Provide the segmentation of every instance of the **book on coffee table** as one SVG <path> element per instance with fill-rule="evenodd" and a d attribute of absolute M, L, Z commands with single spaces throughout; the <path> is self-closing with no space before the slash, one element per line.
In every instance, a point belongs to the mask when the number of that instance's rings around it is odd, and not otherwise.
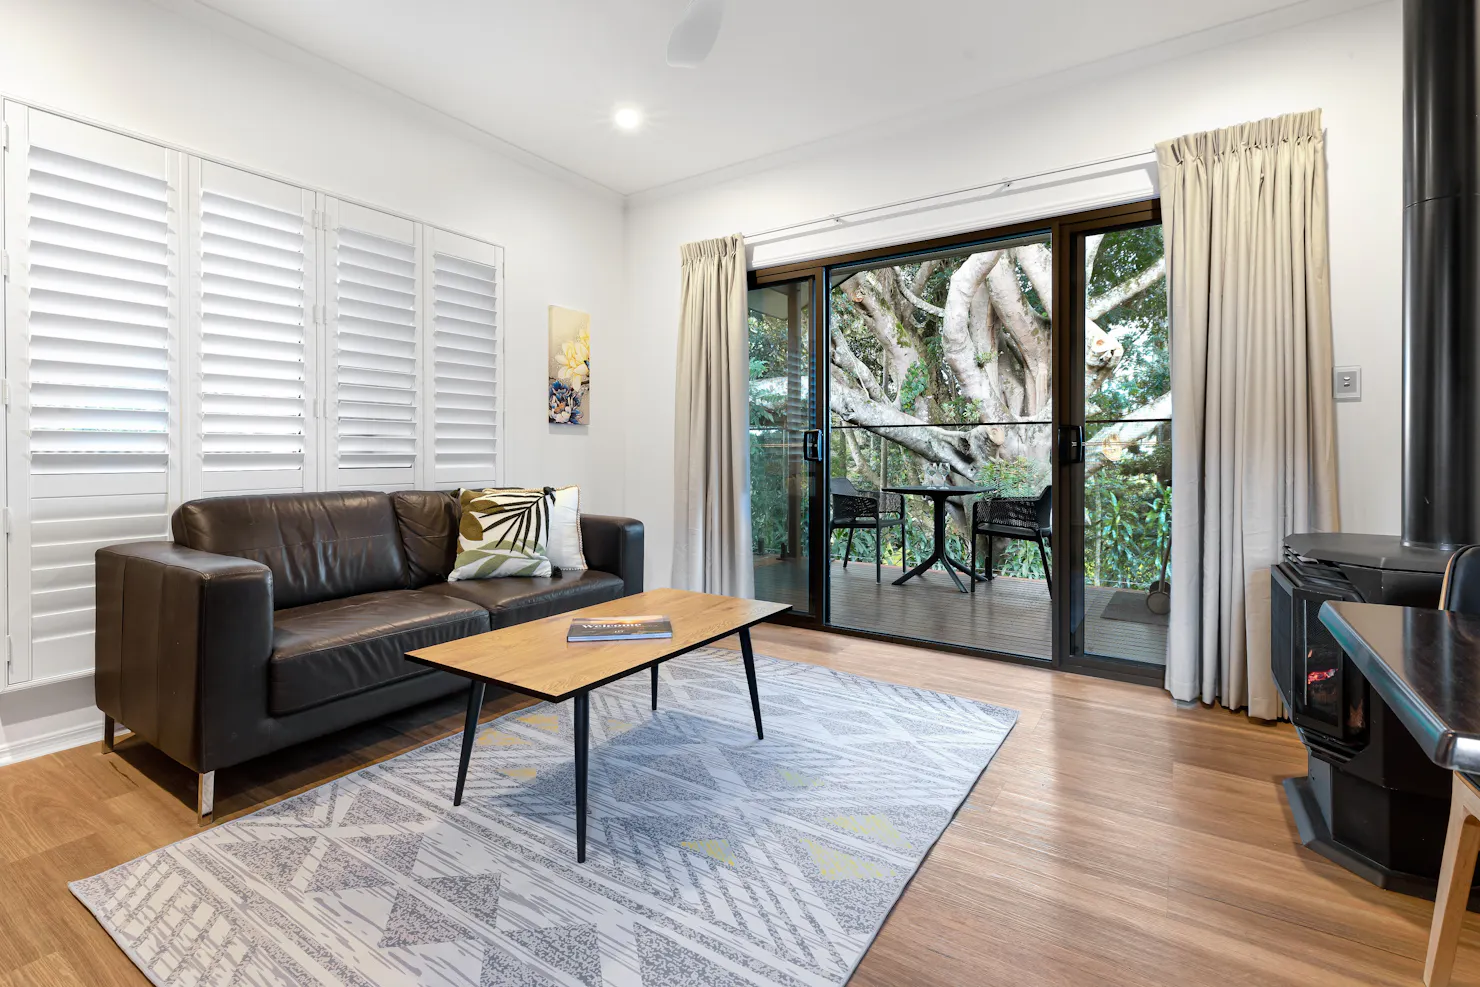
<path fill-rule="evenodd" d="M 672 626 L 667 616 L 659 615 L 644 615 L 625 617 L 577 618 L 571 621 L 567 636 L 567 642 L 588 642 L 646 640 L 669 638 L 673 636 Z"/>

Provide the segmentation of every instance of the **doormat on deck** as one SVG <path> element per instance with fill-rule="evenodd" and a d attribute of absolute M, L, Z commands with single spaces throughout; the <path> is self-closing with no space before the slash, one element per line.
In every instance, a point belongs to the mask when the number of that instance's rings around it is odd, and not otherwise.
<path fill-rule="evenodd" d="M 1101 615 L 1105 619 L 1139 623 L 1164 627 L 1168 626 L 1168 615 L 1153 613 L 1146 604 L 1148 594 L 1144 591 L 1128 590 L 1119 590 L 1114 594 Z"/>
<path fill-rule="evenodd" d="M 822 987 L 846 982 L 908 883 L 1008 734 L 1019 714 L 1010 709 L 772 658 L 756 657 L 766 740 L 756 740 L 743 669 L 732 651 L 704 649 L 661 665 L 660 709 L 652 712 L 646 671 L 592 691 L 588 862 L 575 863 L 572 727 L 569 703 L 519 709 L 479 728 L 463 806 L 451 806 L 461 736 L 446 738 L 201 833 L 70 887 L 152 983 L 171 984 L 657 987 L 667 985 Z"/>

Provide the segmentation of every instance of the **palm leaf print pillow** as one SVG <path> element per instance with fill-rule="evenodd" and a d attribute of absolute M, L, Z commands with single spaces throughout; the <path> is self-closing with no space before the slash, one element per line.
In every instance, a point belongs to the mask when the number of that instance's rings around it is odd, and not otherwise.
<path fill-rule="evenodd" d="M 458 549 L 449 581 L 506 577 L 548 576 L 553 573 L 548 551 L 550 512 L 554 502 L 554 490 L 548 487 L 541 490 L 517 489 L 459 490 L 461 517 L 459 526 Z"/>

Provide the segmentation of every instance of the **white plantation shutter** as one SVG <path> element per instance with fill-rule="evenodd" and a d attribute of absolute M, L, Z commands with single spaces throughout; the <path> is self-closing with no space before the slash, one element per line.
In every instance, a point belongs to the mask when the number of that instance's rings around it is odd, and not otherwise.
<path fill-rule="evenodd" d="M 501 248 L 428 227 L 424 230 L 427 278 L 425 322 L 429 330 L 426 349 L 427 380 L 424 441 L 430 472 L 424 483 L 436 487 L 462 486 L 477 487 L 494 485 L 500 480 L 498 431 L 500 425 L 501 319 Z"/>
<path fill-rule="evenodd" d="M 207 161 L 191 160 L 190 210 L 194 293 L 190 340 L 196 386 L 188 416 L 195 423 L 188 488 L 191 495 L 257 491 L 298 491 L 316 487 L 311 456 L 315 444 L 310 425 L 314 371 L 312 319 L 315 268 L 314 193 Z"/>
<path fill-rule="evenodd" d="M 93 554 L 100 546 L 166 536 L 169 510 L 179 493 L 174 471 L 178 303 L 179 155 L 157 146 L 6 102 L 10 141 L 6 157 L 6 238 L 12 273 L 7 289 L 7 377 L 13 383 L 8 436 L 8 488 L 14 520 L 9 561 L 13 651 L 5 686 L 33 685 L 89 674 L 93 665 Z"/>
<path fill-rule="evenodd" d="M 325 421 L 329 471 L 328 485 L 335 488 L 383 488 L 413 486 L 417 482 L 420 334 L 418 267 L 420 225 L 346 202 L 326 201 L 329 224 L 326 265 L 327 292 L 326 363 L 333 375 Z"/>

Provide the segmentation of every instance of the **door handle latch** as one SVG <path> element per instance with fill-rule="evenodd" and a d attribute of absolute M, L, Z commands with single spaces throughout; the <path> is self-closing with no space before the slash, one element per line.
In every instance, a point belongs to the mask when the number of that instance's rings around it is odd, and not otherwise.
<path fill-rule="evenodd" d="M 820 430 L 807 430 L 802 433 L 803 443 L 803 459 L 811 462 L 821 462 L 821 455 L 820 442 L 821 434 Z"/>
<path fill-rule="evenodd" d="M 1060 428 L 1060 455 L 1061 463 L 1065 465 L 1080 464 L 1084 462 L 1084 452 L 1085 438 L 1083 425 L 1067 425 Z"/>

